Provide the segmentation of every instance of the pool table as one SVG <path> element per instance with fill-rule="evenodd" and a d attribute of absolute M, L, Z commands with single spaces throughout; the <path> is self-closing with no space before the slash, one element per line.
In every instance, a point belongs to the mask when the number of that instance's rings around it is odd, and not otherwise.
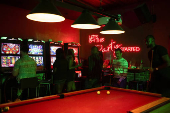
<path fill-rule="evenodd" d="M 161 110 L 162 109 L 170 112 L 170 111 L 169 107 L 160 108 L 164 106 L 169 106 L 170 100 L 170 98 L 163 97 L 162 98 L 160 94 L 156 94 L 152 93 L 133 90 L 128 89 L 124 89 L 112 87 L 103 87 L 105 86 L 101 87 L 72 92 L 68 93 L 65 93 L 61 95 L 54 95 L 32 99 L 27 100 L 19 102 L 15 102 L 3 104 L 0 105 L 0 108 L 5 108 L 3 107 L 9 106 L 10 110 L 6 112 L 9 113 L 128 113 L 134 113 L 145 112 L 147 113 L 152 111 L 156 113 L 157 109 Z M 100 94 L 97 94 L 97 91 L 100 91 Z M 107 94 L 107 91 L 110 91 L 110 94 Z"/>

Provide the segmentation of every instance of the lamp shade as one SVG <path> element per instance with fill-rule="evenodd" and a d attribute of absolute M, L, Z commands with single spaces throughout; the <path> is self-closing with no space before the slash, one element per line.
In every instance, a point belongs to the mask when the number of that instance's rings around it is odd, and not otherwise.
<path fill-rule="evenodd" d="M 26 16 L 27 18 L 34 21 L 45 22 L 60 22 L 65 20 L 65 19 L 57 9 L 55 5 L 51 2 L 49 1 L 51 0 L 42 0 L 30 13 Z"/>
<path fill-rule="evenodd" d="M 116 23 L 115 19 L 111 18 L 110 18 L 108 23 L 106 25 L 102 30 L 100 33 L 103 34 L 118 34 L 125 33 L 125 31 Z"/>
<path fill-rule="evenodd" d="M 92 16 L 88 10 L 83 10 L 82 14 L 78 17 L 78 19 L 70 26 L 74 28 L 85 29 L 96 29 L 101 27 Z"/>

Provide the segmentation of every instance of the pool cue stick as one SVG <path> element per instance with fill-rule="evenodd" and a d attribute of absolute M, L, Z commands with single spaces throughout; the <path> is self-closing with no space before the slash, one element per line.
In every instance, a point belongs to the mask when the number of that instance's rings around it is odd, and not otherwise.
<path fill-rule="evenodd" d="M 151 80 L 151 72 L 149 75 L 149 80 L 147 84 L 147 92 L 149 89 L 149 84 Z M 153 55 L 153 49 L 152 52 L 151 59 L 150 66 L 152 69 L 152 65 Z"/>
<path fill-rule="evenodd" d="M 110 57 L 110 87 L 111 85 L 111 73 L 112 65 L 111 58 L 111 54 Z"/>

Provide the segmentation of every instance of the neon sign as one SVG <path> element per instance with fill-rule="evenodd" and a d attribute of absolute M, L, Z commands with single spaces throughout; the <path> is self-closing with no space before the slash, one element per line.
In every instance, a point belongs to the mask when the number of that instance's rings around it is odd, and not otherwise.
<path fill-rule="evenodd" d="M 98 35 L 89 35 L 89 43 L 96 42 L 97 43 L 106 41 L 105 40 L 105 38 L 98 38 Z"/>
<path fill-rule="evenodd" d="M 115 51 L 114 50 L 118 48 L 119 48 L 124 52 L 139 52 L 140 51 L 140 47 L 134 46 L 136 47 L 122 47 L 122 44 L 116 44 L 116 40 L 115 42 L 112 38 L 111 41 L 109 45 L 105 48 L 104 48 L 102 44 L 98 44 L 94 46 L 97 46 L 99 49 L 99 51 L 106 52 L 113 51 L 113 56 L 115 56 Z M 98 35 L 89 35 L 89 43 L 101 43 L 105 41 L 105 38 L 99 38 Z"/>

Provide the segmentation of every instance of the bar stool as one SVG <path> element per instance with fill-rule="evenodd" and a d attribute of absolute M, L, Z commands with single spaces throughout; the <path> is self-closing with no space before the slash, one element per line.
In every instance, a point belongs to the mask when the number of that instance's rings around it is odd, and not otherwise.
<path fill-rule="evenodd" d="M 25 78 L 20 80 L 20 84 L 18 84 L 17 89 L 17 90 L 22 89 L 22 90 L 27 89 L 28 89 L 28 94 L 27 98 L 29 98 L 29 89 L 32 88 L 36 88 L 36 97 L 38 97 L 37 94 L 38 96 L 38 91 L 37 90 L 39 85 L 38 78 L 37 77 L 34 77 L 30 78 Z M 12 96 L 13 92 L 12 94 L 14 88 L 15 88 L 17 87 L 12 87 L 11 90 L 11 99 L 12 101 L 12 97 L 13 95 Z"/>

